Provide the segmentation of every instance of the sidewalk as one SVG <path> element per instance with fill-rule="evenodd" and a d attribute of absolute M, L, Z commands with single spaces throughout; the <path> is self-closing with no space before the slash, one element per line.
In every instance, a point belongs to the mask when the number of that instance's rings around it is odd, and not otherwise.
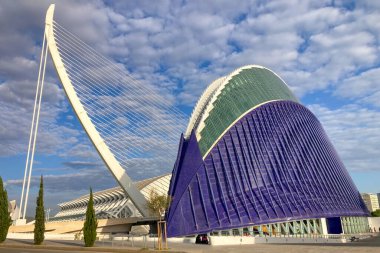
<path fill-rule="evenodd" d="M 119 245 L 115 246 L 109 245 L 97 241 L 94 247 L 84 247 L 83 241 L 63 241 L 45 240 L 42 245 L 34 245 L 32 240 L 18 239 L 7 239 L 5 242 L 0 244 L 0 248 L 9 248 L 32 249 L 36 249 L 59 250 L 70 251 L 99 252 L 97 251 L 106 252 L 126 252 L 124 253 L 133 252 L 157 252 L 159 251 L 152 248 L 147 248 L 124 246 Z M 171 250 L 169 249 L 164 252 L 177 253 L 183 252 L 185 251 Z"/>

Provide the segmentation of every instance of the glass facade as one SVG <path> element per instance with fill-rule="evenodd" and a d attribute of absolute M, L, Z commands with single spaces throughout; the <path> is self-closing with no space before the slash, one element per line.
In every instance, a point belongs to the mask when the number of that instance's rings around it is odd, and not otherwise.
<path fill-rule="evenodd" d="M 213 108 L 204 122 L 205 126 L 200 133 L 199 145 L 202 155 L 205 155 L 206 153 L 212 145 L 229 126 L 245 112 L 262 103 L 273 100 L 289 100 L 297 102 L 297 100 L 291 92 L 285 83 L 272 72 L 270 70 L 258 68 L 241 69 L 240 73 L 232 77 L 225 86 L 213 104 Z"/>
<path fill-rule="evenodd" d="M 367 217 L 340 217 L 341 220 L 343 232 L 345 234 L 355 234 L 359 233 L 372 232 L 369 227 L 368 221 Z"/>
<path fill-rule="evenodd" d="M 323 221 L 320 219 L 305 219 L 301 220 L 297 220 L 289 221 L 260 225 L 248 226 L 234 229 L 224 230 L 219 230 L 210 232 L 210 236 L 255 236 L 264 237 L 268 236 L 273 237 L 311 237 L 323 235 Z M 368 223 L 368 219 L 365 217 L 340 217 L 342 224 L 343 229 L 342 234 L 349 235 L 353 235 L 362 233 L 366 233 L 370 232 Z"/>

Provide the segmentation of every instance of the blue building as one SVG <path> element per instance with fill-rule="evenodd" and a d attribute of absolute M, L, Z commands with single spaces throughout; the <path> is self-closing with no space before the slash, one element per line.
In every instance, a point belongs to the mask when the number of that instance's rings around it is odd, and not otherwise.
<path fill-rule="evenodd" d="M 169 236 L 181 236 L 205 233 L 231 233 L 236 230 L 244 233 L 309 234 L 332 234 L 365 232 L 368 228 L 367 217 L 369 213 L 357 189 L 317 118 L 304 106 L 296 98 L 282 79 L 269 69 L 254 64 L 240 68 L 228 75 L 220 78 L 209 85 L 202 95 L 195 107 L 186 132 L 182 135 L 169 189 L 169 193 L 172 197 L 172 202 L 166 218 Z"/>

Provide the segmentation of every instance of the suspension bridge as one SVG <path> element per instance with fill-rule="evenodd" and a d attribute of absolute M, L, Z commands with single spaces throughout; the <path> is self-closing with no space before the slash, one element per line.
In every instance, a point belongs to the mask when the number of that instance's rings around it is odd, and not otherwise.
<path fill-rule="evenodd" d="M 19 221 L 22 225 L 25 220 L 35 151 L 47 60 L 50 55 L 63 88 L 72 107 L 84 130 L 108 169 L 142 215 L 147 217 L 146 199 L 133 183 L 128 173 L 137 170 L 159 170 L 172 168 L 175 161 L 179 138 L 184 129 L 187 122 L 187 116 L 179 110 L 172 96 L 168 97 L 156 85 L 143 83 L 136 80 L 129 74 L 125 67 L 102 55 L 54 19 L 55 4 L 51 4 L 46 14 L 45 27 L 32 121 L 20 205 Z"/>

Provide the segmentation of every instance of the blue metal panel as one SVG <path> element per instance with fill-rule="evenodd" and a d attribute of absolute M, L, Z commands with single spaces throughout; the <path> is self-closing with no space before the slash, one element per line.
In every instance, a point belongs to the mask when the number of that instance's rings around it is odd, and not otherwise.
<path fill-rule="evenodd" d="M 217 230 L 291 220 L 311 218 L 347 216 L 367 216 L 368 212 L 355 185 L 343 165 L 319 122 L 309 110 L 300 104 L 290 101 L 276 101 L 261 106 L 249 112 L 225 133 L 203 161 L 200 157 L 199 149 L 194 133 L 188 141 L 182 140 L 180 151 L 174 170 L 170 190 L 173 200 L 167 216 L 168 236 L 179 236 L 202 233 Z"/>

